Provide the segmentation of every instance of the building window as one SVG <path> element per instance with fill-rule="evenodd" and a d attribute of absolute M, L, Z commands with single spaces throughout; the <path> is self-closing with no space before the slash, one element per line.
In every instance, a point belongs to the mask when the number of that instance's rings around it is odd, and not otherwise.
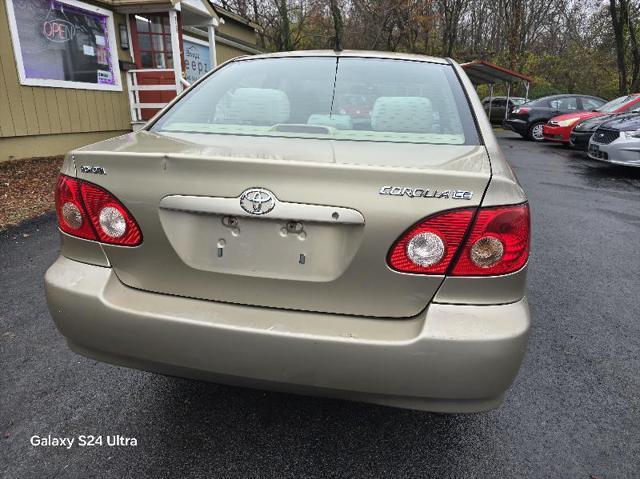
<path fill-rule="evenodd" d="M 115 38 L 113 15 L 110 11 L 75 0 L 7 0 L 8 12 L 15 54 L 21 83 L 26 85 L 104 90 L 122 90 Z"/>
<path fill-rule="evenodd" d="M 144 68 L 167 69 L 173 69 L 173 60 L 169 19 L 168 14 L 157 14 L 155 15 L 135 15 L 135 19 L 138 50 L 135 54 L 139 54 L 139 67 Z"/>

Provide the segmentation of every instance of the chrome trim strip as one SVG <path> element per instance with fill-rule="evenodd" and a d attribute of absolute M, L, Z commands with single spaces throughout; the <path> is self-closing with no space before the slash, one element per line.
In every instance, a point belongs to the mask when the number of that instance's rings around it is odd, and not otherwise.
<path fill-rule="evenodd" d="M 163 198 L 158 206 L 162 209 L 183 211 L 206 214 L 212 214 L 271 219 L 280 219 L 341 224 L 364 224 L 365 220 L 361 213 L 356 210 L 348 208 L 299 203 L 283 202 L 275 198 L 275 205 L 269 213 L 260 216 L 248 213 L 240 206 L 240 198 L 212 197 L 199 196 L 171 195 Z"/>

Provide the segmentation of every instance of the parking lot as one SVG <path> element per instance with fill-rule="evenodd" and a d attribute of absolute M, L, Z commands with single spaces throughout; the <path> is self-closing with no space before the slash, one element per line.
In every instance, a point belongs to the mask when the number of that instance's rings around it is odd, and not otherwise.
<path fill-rule="evenodd" d="M 628 478 L 640 476 L 640 319 L 640 264 L 640 171 L 615 167 L 585 159 L 583 154 L 560 146 L 531 143 L 510 132 L 498 132 L 501 144 L 530 198 L 533 218 L 533 244 L 530 262 L 529 297 L 534 320 L 527 358 L 502 408 L 485 414 L 448 416 L 355 403 L 259 391 L 158 376 L 102 364 L 71 353 L 49 317 L 43 294 L 43 274 L 59 252 L 55 217 L 50 214 L 0 234 L 0 423 L 1 427 L 0 476 L 8 478 L 57 477 L 293 477 L 497 477 Z M 33 447 L 30 436 L 117 435 L 137 438 L 137 447 Z"/>

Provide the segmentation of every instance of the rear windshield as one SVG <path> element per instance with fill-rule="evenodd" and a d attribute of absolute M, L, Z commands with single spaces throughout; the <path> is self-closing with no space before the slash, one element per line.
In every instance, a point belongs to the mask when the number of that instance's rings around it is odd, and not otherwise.
<path fill-rule="evenodd" d="M 625 96 L 619 97 L 606 103 L 597 109 L 597 111 L 610 113 L 614 112 L 622 107 L 626 104 L 636 99 L 637 97 L 633 95 L 629 95 Z"/>
<path fill-rule="evenodd" d="M 304 57 L 243 60 L 228 64 L 197 85 L 153 125 L 152 130 L 158 132 L 185 132 L 347 140 L 447 144 L 479 144 L 479 137 L 463 90 L 451 66 L 424 62 L 365 58 Z"/>

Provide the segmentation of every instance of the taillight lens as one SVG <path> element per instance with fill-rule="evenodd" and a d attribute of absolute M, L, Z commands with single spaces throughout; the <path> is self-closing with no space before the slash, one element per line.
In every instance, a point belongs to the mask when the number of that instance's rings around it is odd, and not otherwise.
<path fill-rule="evenodd" d="M 472 229 L 456 262 L 451 272 L 453 276 L 476 276 L 501 275 L 515 272 L 524 266 L 528 260 L 530 239 L 530 214 L 528 204 L 519 205 L 485 208 L 479 210 Z"/>
<path fill-rule="evenodd" d="M 83 238 L 121 246 L 138 246 L 142 241 L 141 231 L 134 218 L 120 201 L 106 190 L 94 184 L 64 175 L 59 176 L 56 192 L 56 205 L 58 216 L 58 223 L 61 230 L 68 234 Z"/>
<path fill-rule="evenodd" d="M 99 242 L 127 246 L 135 246 L 141 243 L 142 237 L 141 232 L 135 220 L 125 207 L 110 193 L 106 190 L 93 184 L 81 181 L 80 185 L 83 201 L 90 218 L 99 238 Z"/>
<path fill-rule="evenodd" d="M 391 268 L 403 272 L 427 274 L 444 274 L 462 241 L 475 212 L 475 207 L 466 209 L 454 210 L 432 216 L 415 225 L 397 240 L 388 255 L 388 263 Z"/>
<path fill-rule="evenodd" d="M 527 107 L 519 107 L 515 113 L 521 114 L 525 114 L 530 112 L 531 108 Z"/>
<path fill-rule="evenodd" d="M 60 175 L 58 179 L 55 195 L 57 215 L 59 228 L 66 233 L 75 236 L 86 239 L 97 240 L 96 234 L 85 210 L 77 180 L 65 175 Z"/>
<path fill-rule="evenodd" d="M 387 260 L 390 267 L 401 272 L 424 274 L 449 274 L 457 276 L 483 276 L 508 274 L 522 268 L 528 259 L 530 228 L 529 209 L 527 204 L 509 206 L 484 208 L 469 208 L 449 211 L 426 218 L 411 228 L 397 240 L 390 250 Z"/>

